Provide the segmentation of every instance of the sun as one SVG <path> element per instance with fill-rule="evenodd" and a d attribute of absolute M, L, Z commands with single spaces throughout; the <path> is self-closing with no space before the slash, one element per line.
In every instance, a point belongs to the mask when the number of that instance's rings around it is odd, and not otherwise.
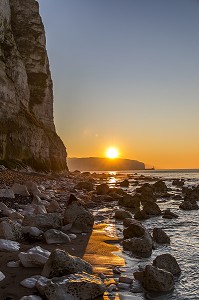
<path fill-rule="evenodd" d="M 117 148 L 113 147 L 109 147 L 106 152 L 106 157 L 112 159 L 114 159 L 118 157 L 119 156 L 119 152 Z"/>

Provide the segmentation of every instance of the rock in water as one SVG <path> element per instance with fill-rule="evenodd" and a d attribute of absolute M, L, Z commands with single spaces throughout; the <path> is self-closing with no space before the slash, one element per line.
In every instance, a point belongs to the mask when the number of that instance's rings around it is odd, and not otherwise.
<path fill-rule="evenodd" d="M 52 251 L 50 256 L 44 267 L 41 275 L 49 278 L 58 277 L 74 273 L 81 272 L 92 273 L 92 267 L 89 263 L 78 257 L 72 256 L 68 253 L 62 250 L 56 249 Z"/>
<path fill-rule="evenodd" d="M 165 254 L 164 254 L 157 256 L 155 260 L 153 261 L 153 265 L 158 268 L 163 269 L 164 269 L 169 272 L 173 274 L 174 275 L 179 275 L 181 272 L 181 270 L 176 260 L 171 254 L 167 253 Z"/>
<path fill-rule="evenodd" d="M 13 167 L 20 164 L 28 165 L 38 170 L 53 170 L 57 171 L 67 169 L 66 162 L 66 149 L 62 142 L 56 133 L 53 118 L 53 94 L 52 83 L 46 47 L 46 43 L 44 27 L 39 12 L 39 3 L 35 0 L 0 0 L 0 54 L 0 138 L 1 142 L 0 149 L 0 159 L 2 164 L 6 163 Z"/>
<path fill-rule="evenodd" d="M 40 293 L 45 295 L 48 300 L 64 300 L 62 299 L 70 300 L 76 300 L 81 299 L 83 300 L 94 299 L 104 294 L 106 287 L 100 278 L 84 273 L 80 274 L 76 274 L 59 278 L 53 278 L 52 280 L 48 280 L 45 285 L 41 284 L 38 280 L 36 286 Z"/>
<path fill-rule="evenodd" d="M 154 228 L 153 231 L 153 237 L 154 241 L 160 244 L 170 244 L 170 237 L 160 228 Z"/>

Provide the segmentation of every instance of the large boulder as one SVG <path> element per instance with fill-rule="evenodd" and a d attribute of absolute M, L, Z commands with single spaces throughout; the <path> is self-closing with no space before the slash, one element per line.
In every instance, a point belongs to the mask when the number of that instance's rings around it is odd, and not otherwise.
<path fill-rule="evenodd" d="M 163 229 L 159 228 L 154 228 L 153 231 L 153 240 L 158 243 L 161 244 L 170 244 L 170 237 L 165 233 Z"/>
<path fill-rule="evenodd" d="M 72 256 L 68 253 L 64 251 L 59 249 L 56 249 L 52 251 L 50 256 L 45 265 L 42 272 L 42 276 L 44 276 L 48 278 L 58 277 L 81 272 L 84 272 L 92 274 L 92 267 L 89 263 L 78 257 Z"/>
<path fill-rule="evenodd" d="M 74 188 L 79 190 L 83 190 L 92 191 L 94 188 L 94 184 L 90 181 L 81 181 L 79 182 L 78 182 Z"/>
<path fill-rule="evenodd" d="M 103 195 L 108 193 L 110 189 L 108 185 L 109 184 L 103 183 L 97 186 L 96 187 L 97 194 Z"/>
<path fill-rule="evenodd" d="M 128 186 L 129 188 L 129 183 L 128 179 L 123 180 L 121 183 L 120 181 L 120 186 L 123 187 L 127 188 Z"/>
<path fill-rule="evenodd" d="M 15 252 L 19 251 L 20 247 L 20 244 L 17 242 L 9 240 L 1 239 L 0 240 L 0 252 Z"/>
<path fill-rule="evenodd" d="M 15 197 L 15 195 L 12 189 L 11 189 L 5 188 L 7 189 L 0 189 L 0 197 L 3 198 L 1 197 L 6 198 L 10 198 L 14 199 Z"/>
<path fill-rule="evenodd" d="M 119 209 L 115 211 L 115 218 L 117 219 L 121 219 L 122 220 L 127 218 L 131 218 L 132 217 L 130 212 L 129 212 L 125 210 Z"/>
<path fill-rule="evenodd" d="M 163 212 L 163 216 L 161 217 L 168 219 L 178 218 L 178 215 L 170 210 L 171 209 L 167 209 Z"/>
<path fill-rule="evenodd" d="M 50 252 L 48 250 L 44 249 L 39 246 L 37 246 L 30 249 L 26 252 L 20 252 L 18 255 L 19 258 L 21 263 L 23 266 L 28 268 L 39 267 L 43 266 L 47 261 L 49 256 L 50 256 Z"/>
<path fill-rule="evenodd" d="M 173 275 L 165 270 L 156 268 L 156 267 L 149 265 L 147 265 L 143 273 L 143 285 L 146 290 L 156 292 L 168 292 L 174 289 L 174 279 Z"/>
<path fill-rule="evenodd" d="M 184 201 L 179 205 L 179 209 L 180 208 L 183 210 L 198 210 L 199 208 L 199 207 L 196 201 L 195 202 L 193 201 Z"/>
<path fill-rule="evenodd" d="M 165 254 L 164 254 L 157 256 L 153 262 L 153 266 L 154 266 L 160 269 L 163 269 L 173 274 L 174 275 L 178 275 L 182 272 L 181 271 L 180 267 L 176 260 L 171 254 L 167 253 Z"/>
<path fill-rule="evenodd" d="M 70 195 L 69 202 L 68 200 L 67 206 L 64 212 L 64 225 L 66 225 L 72 223 L 72 228 L 80 231 L 81 232 L 90 232 L 92 229 L 94 222 L 94 218 L 92 214 L 87 208 L 83 207 L 83 206 L 80 202 L 74 195 Z"/>
<path fill-rule="evenodd" d="M 132 220 L 132 221 L 128 227 L 123 231 L 124 237 L 123 245 L 124 249 L 131 251 L 135 256 L 142 257 L 148 257 L 151 255 L 152 251 L 152 239 L 149 233 L 143 225 L 139 222 L 135 220 Z"/>
<path fill-rule="evenodd" d="M 156 201 L 156 197 L 154 195 L 154 191 L 153 186 L 152 186 L 148 183 L 146 183 L 139 188 L 137 190 L 140 194 L 140 199 L 142 204 L 144 204 L 146 202 L 154 202 Z"/>
<path fill-rule="evenodd" d="M 161 211 L 157 203 L 153 202 L 146 202 L 143 207 L 143 211 L 148 215 L 153 215 L 151 216 L 155 215 L 153 216 L 161 215 Z"/>
<path fill-rule="evenodd" d="M 28 196 L 30 195 L 27 189 L 26 185 L 22 185 L 17 183 L 14 183 L 14 184 L 11 188 L 15 195 L 16 194 L 23 196 Z"/>
<path fill-rule="evenodd" d="M 21 240 L 23 235 L 22 234 L 22 226 L 17 221 L 13 221 L 9 219 L 5 220 L 0 223 L 0 237 L 6 239 L 12 240 L 14 241 Z"/>
<path fill-rule="evenodd" d="M 44 234 L 44 237 L 47 244 L 61 244 L 70 243 L 71 240 L 70 240 L 69 236 L 61 231 L 53 229 L 51 229 L 47 230 Z"/>
<path fill-rule="evenodd" d="M 40 229 L 45 231 L 46 230 L 54 228 L 54 229 L 58 229 L 62 227 L 62 218 L 56 213 L 51 213 L 47 214 L 27 215 L 29 214 L 25 215 L 23 222 L 23 226 L 27 226 L 36 227 Z"/>
<path fill-rule="evenodd" d="M 154 191 L 157 193 L 165 193 L 168 189 L 164 181 L 160 180 L 159 180 L 153 184 Z"/>
<path fill-rule="evenodd" d="M 140 207 L 140 195 L 136 193 L 131 194 L 133 195 L 127 194 L 120 198 L 118 204 L 119 202 L 119 205 L 129 208 L 135 209 L 139 209 Z"/>
<path fill-rule="evenodd" d="M 38 281 L 36 285 L 37 289 L 39 290 L 40 294 L 44 295 L 48 300 L 79 300 L 77 299 L 87 300 L 94 299 L 98 297 L 103 295 L 106 289 L 106 287 L 100 278 L 94 276 L 86 273 L 80 274 L 73 274 L 69 276 L 65 276 L 60 278 L 53 278 L 52 280 L 48 280 L 44 285 L 43 282 Z"/>

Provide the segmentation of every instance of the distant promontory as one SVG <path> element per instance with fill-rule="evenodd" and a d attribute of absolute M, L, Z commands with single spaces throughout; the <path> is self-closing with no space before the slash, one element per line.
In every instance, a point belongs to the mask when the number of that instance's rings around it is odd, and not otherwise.
<path fill-rule="evenodd" d="M 116 171 L 135 170 L 145 170 L 145 163 L 141 162 L 135 160 L 118 158 L 113 159 L 94 157 L 89 157 L 87 158 L 69 158 L 67 159 L 68 163 L 68 167 L 70 171 L 78 170 L 83 171 Z"/>

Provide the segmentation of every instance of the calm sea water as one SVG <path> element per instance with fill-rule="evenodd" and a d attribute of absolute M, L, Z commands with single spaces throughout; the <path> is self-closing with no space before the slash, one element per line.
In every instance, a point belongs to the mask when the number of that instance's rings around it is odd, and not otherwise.
<path fill-rule="evenodd" d="M 165 253 L 170 253 L 176 258 L 182 270 L 182 273 L 180 277 L 176 279 L 175 290 L 169 294 L 165 295 L 143 294 L 144 293 L 133 294 L 126 292 L 122 293 L 120 299 L 137 299 L 174 300 L 194 300 L 199 299 L 199 217 L 198 219 L 199 211 L 183 211 L 179 209 L 179 205 L 182 201 L 172 199 L 172 196 L 171 199 L 167 200 L 159 198 L 157 202 L 161 209 L 162 210 L 169 208 L 174 212 L 178 214 L 180 218 L 171 220 L 164 219 L 160 216 L 151 218 L 142 222 L 151 232 L 154 227 L 161 227 L 171 237 L 171 244 L 166 246 L 160 246 L 155 250 L 150 258 L 146 259 L 137 259 L 124 252 L 122 254 L 126 261 L 126 269 L 127 274 L 132 274 L 133 271 L 137 271 L 139 266 L 144 266 L 151 263 L 156 256 Z M 138 173 L 138 176 L 142 175 L 153 177 L 155 182 L 158 178 L 164 179 L 167 186 L 173 189 L 169 192 L 175 194 L 181 194 L 181 190 L 172 185 L 172 180 L 175 178 L 181 178 L 185 179 L 185 186 L 194 186 L 199 185 L 199 170 L 150 170 L 148 171 L 135 171 L 115 172 L 111 172 L 109 183 L 113 185 L 130 174 Z M 121 236 L 121 232 L 123 229 L 122 225 L 116 222 L 115 225 L 118 230 L 118 234 Z M 114 223 L 113 216 L 109 218 L 107 210 L 107 221 Z M 131 185 L 129 189 L 131 191 L 135 190 L 135 186 Z M 142 183 L 147 182 L 147 181 L 142 181 Z"/>

